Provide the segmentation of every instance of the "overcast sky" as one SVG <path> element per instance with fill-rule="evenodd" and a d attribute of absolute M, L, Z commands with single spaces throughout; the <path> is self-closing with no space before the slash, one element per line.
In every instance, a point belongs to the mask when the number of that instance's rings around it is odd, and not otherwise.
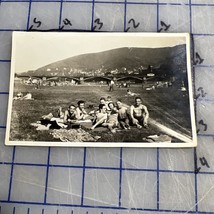
<path fill-rule="evenodd" d="M 20 32 L 15 32 L 13 40 L 13 54 L 15 65 L 15 72 L 17 73 L 24 72 L 30 70 L 34 70 L 46 65 L 63 59 L 82 54 L 99 52 L 112 49 L 123 47 L 148 47 L 152 48 L 165 47 L 173 46 L 186 43 L 186 37 L 182 36 L 178 34 L 173 34 L 173 37 L 169 37 L 171 34 L 157 34 L 162 36 L 157 38 L 156 34 L 143 36 L 139 33 L 122 33 L 118 34 L 112 33 L 105 34 L 101 33 L 61 33 Z"/>

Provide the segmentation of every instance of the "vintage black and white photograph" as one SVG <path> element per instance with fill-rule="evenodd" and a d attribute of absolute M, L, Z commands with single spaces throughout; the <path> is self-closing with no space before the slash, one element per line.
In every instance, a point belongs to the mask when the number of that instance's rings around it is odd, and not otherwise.
<path fill-rule="evenodd" d="M 186 33 L 173 34 L 169 33 L 71 33 L 35 32 L 13 32 L 10 87 L 6 136 L 5 145 L 41 146 L 110 147 L 195 147 L 197 143 L 192 83 L 190 48 L 190 35 Z"/>

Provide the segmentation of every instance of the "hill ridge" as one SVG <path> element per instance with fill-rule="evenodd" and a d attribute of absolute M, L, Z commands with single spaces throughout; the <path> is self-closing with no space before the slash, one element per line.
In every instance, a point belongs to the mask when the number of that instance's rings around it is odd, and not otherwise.
<path fill-rule="evenodd" d="M 22 73 L 31 76 L 70 76 L 96 76 L 113 75 L 141 73 L 146 73 L 143 71 L 149 70 L 150 66 L 154 68 L 158 68 L 159 73 L 169 72 L 165 70 L 171 70 L 172 65 L 176 71 L 178 67 L 182 65 L 182 68 L 185 69 L 186 65 L 186 45 L 176 45 L 178 46 L 159 48 L 152 48 L 130 47 L 123 47 L 99 52 L 95 53 L 89 53 L 77 55 L 45 65 L 33 71 L 29 71 Z"/>

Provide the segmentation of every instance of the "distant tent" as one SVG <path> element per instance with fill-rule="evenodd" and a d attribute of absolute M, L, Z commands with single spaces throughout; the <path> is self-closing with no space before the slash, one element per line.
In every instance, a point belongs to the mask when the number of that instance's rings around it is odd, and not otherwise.
<path fill-rule="evenodd" d="M 147 76 L 150 77 L 154 77 L 156 75 L 153 73 L 148 73 Z"/>

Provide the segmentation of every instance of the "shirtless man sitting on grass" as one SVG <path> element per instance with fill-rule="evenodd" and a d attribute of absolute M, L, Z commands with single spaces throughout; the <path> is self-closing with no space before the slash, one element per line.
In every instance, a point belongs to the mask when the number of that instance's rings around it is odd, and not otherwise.
<path fill-rule="evenodd" d="M 78 106 L 76 109 L 76 119 L 79 120 L 83 120 L 87 119 L 89 115 L 87 113 L 85 109 L 85 101 L 81 100 L 77 102 Z"/>
<path fill-rule="evenodd" d="M 128 114 L 128 110 L 127 107 L 123 106 L 122 102 L 119 100 L 115 103 L 117 104 L 118 114 L 118 120 L 121 127 L 121 128 L 127 130 L 125 129 L 130 129 L 129 120 Z"/>
<path fill-rule="evenodd" d="M 143 127 L 148 128 L 148 123 L 149 113 L 146 106 L 142 104 L 142 99 L 140 97 L 136 97 L 135 100 L 135 104 L 130 107 L 130 113 L 131 119 L 133 124 L 137 126 L 137 128 L 142 128 L 142 126 L 145 126 Z"/>

